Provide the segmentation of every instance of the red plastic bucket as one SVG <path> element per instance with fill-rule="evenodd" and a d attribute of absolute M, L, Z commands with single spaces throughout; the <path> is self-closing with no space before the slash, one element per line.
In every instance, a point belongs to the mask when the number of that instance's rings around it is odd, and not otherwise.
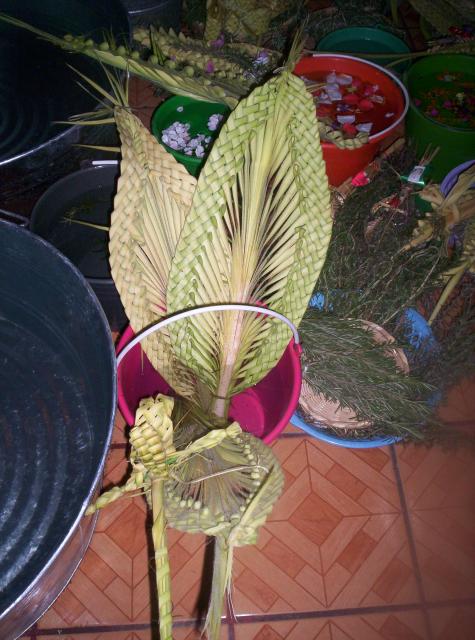
<path fill-rule="evenodd" d="M 403 84 L 393 73 L 373 63 L 352 56 L 328 54 L 316 54 L 302 58 L 296 66 L 294 74 L 316 81 L 320 80 L 323 74 L 332 72 L 343 73 L 358 77 L 365 82 L 379 86 L 381 92 L 386 98 L 385 107 L 387 111 L 395 114 L 389 125 L 370 135 L 368 143 L 355 150 L 340 149 L 330 142 L 322 142 L 323 157 L 325 161 L 328 179 L 331 186 L 338 186 L 346 180 L 365 168 L 376 156 L 384 139 L 392 135 L 404 118 L 408 110 L 409 100 L 407 92 Z"/>
<path fill-rule="evenodd" d="M 302 379 L 300 359 L 301 348 L 292 339 L 278 364 L 256 385 L 234 396 L 231 402 L 230 418 L 237 421 L 244 430 L 268 443 L 276 439 L 288 423 L 298 404 Z M 139 404 L 140 399 L 160 393 L 173 395 L 173 390 L 153 367 L 138 343 L 125 357 L 118 370 L 118 403 L 120 411 L 129 425 L 134 425 L 135 412 Z M 117 346 L 116 351 L 118 354 L 135 335 L 128 325 Z"/>

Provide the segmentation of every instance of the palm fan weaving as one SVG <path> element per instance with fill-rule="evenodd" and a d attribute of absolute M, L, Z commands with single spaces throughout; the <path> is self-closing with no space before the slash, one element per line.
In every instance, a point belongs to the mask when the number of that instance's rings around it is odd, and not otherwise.
<path fill-rule="evenodd" d="M 224 302 L 262 304 L 284 315 L 297 325 L 306 309 L 315 282 L 324 261 L 331 232 L 331 217 L 329 193 L 320 147 L 313 103 L 301 80 L 287 71 L 254 90 L 230 115 L 200 174 L 191 209 L 186 219 L 172 264 L 167 293 L 168 311 L 174 312 L 191 307 Z M 170 331 L 175 354 L 207 385 L 212 401 L 212 413 L 224 418 L 231 395 L 259 381 L 279 360 L 288 341 L 288 332 L 282 324 L 260 316 L 234 312 L 202 316 L 174 325 Z"/>
<path fill-rule="evenodd" d="M 331 233 L 330 199 L 312 100 L 300 79 L 287 69 L 251 93 L 228 117 L 197 182 L 152 138 L 127 106 L 127 96 L 112 76 L 114 95 L 101 94 L 112 102 L 121 141 L 121 174 L 111 220 L 110 241 L 111 269 L 125 309 L 136 334 L 152 324 L 158 329 L 164 316 L 207 305 L 232 303 L 265 305 L 297 324 L 302 318 L 325 257 Z M 206 627 L 211 640 L 219 637 L 223 596 L 231 584 L 233 547 L 252 543 L 282 488 L 282 473 L 269 447 L 242 431 L 236 423 L 228 427 L 227 412 L 231 395 L 258 382 L 279 360 L 290 338 L 283 324 L 263 314 L 217 311 L 176 321 L 167 317 L 168 329 L 147 338 L 143 346 L 152 363 L 177 393 L 172 417 L 173 400 L 161 397 L 142 401 L 131 436 L 132 477 L 125 485 L 99 498 L 97 508 L 133 489 L 146 491 L 153 510 L 161 639 L 171 638 L 171 610 L 165 536 L 166 524 L 188 532 L 200 532 L 217 537 L 212 597 Z"/>

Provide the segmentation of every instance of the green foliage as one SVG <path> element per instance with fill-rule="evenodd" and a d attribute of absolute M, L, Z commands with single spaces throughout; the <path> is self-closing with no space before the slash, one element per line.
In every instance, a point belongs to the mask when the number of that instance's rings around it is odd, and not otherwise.
<path fill-rule="evenodd" d="M 433 409 L 426 403 L 436 388 L 412 375 L 407 375 L 398 369 L 393 358 L 388 347 L 375 342 L 371 332 L 358 321 L 343 318 L 313 309 L 309 309 L 302 320 L 300 331 L 304 349 L 303 362 L 304 380 L 309 383 L 315 392 L 353 411 L 359 421 L 371 423 L 369 428 L 343 430 L 352 438 L 371 435 L 392 434 L 418 439 L 424 435 L 420 427 L 429 420 Z M 342 429 L 337 429 L 338 434 L 342 435 Z"/>

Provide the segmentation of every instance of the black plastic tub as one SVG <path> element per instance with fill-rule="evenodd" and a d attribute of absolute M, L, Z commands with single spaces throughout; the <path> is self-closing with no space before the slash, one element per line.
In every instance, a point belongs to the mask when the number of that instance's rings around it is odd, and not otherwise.
<path fill-rule="evenodd" d="M 93 110 L 98 101 L 78 85 L 78 77 L 67 65 L 71 65 L 103 86 L 108 87 L 106 76 L 97 62 L 81 55 L 70 54 L 38 38 L 33 34 L 0 21 L 0 207 L 20 210 L 16 204 L 21 198 L 33 200 L 41 192 L 41 188 L 79 167 L 79 162 L 86 157 L 91 157 L 91 152 L 71 146 L 77 143 L 108 144 L 114 140 L 114 127 L 82 127 L 57 124 L 73 115 Z M 129 41 L 129 24 L 126 11 L 119 0 L 0 0 L 0 10 L 57 35 L 63 35 L 68 32 L 82 34 L 102 40 L 105 32 L 112 32 L 118 40 Z M 7 205 L 14 200 L 15 206 Z"/>
<path fill-rule="evenodd" d="M 108 227 L 113 206 L 113 202 L 119 170 L 118 163 L 113 163 L 88 167 L 66 176 L 48 188 L 36 204 L 33 210 L 29 228 L 55 246 L 76 266 L 87 279 L 98 298 L 105 312 L 112 330 L 119 331 L 124 328 L 128 321 L 110 273 L 108 246 L 109 232 L 80 224 L 85 222 Z"/>
<path fill-rule="evenodd" d="M 0 222 L 0 475 L 0 639 L 13 640 L 19 636 L 45 612 L 69 581 L 87 547 L 94 525 L 94 518 L 83 516 L 99 485 L 112 430 L 116 403 L 116 371 L 113 344 L 105 316 L 92 290 L 77 269 L 53 247 L 27 230 L 5 222 Z"/>
<path fill-rule="evenodd" d="M 181 19 L 182 0 L 123 0 L 123 4 L 128 12 L 129 18 L 132 25 L 143 26 L 147 27 L 151 24 L 157 24 L 167 29 L 171 28 L 178 32 L 181 25 Z"/>

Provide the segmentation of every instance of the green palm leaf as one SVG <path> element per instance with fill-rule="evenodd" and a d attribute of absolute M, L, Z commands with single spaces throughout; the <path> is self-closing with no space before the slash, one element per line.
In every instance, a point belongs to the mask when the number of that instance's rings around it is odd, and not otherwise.
<path fill-rule="evenodd" d="M 295 323 L 300 322 L 325 257 L 331 231 L 331 218 L 329 192 L 320 146 L 313 102 L 302 81 L 287 70 L 255 90 L 231 113 L 200 175 L 190 211 L 186 219 L 170 272 L 166 306 L 170 312 L 207 304 L 232 302 L 261 303 L 285 315 Z M 262 316 L 240 312 L 222 312 L 195 317 L 173 326 L 170 333 L 175 352 L 206 384 L 218 399 L 213 409 L 218 416 L 225 415 L 227 401 L 230 395 L 259 381 L 278 361 L 289 340 L 288 329 L 277 321 L 270 321 Z"/>

